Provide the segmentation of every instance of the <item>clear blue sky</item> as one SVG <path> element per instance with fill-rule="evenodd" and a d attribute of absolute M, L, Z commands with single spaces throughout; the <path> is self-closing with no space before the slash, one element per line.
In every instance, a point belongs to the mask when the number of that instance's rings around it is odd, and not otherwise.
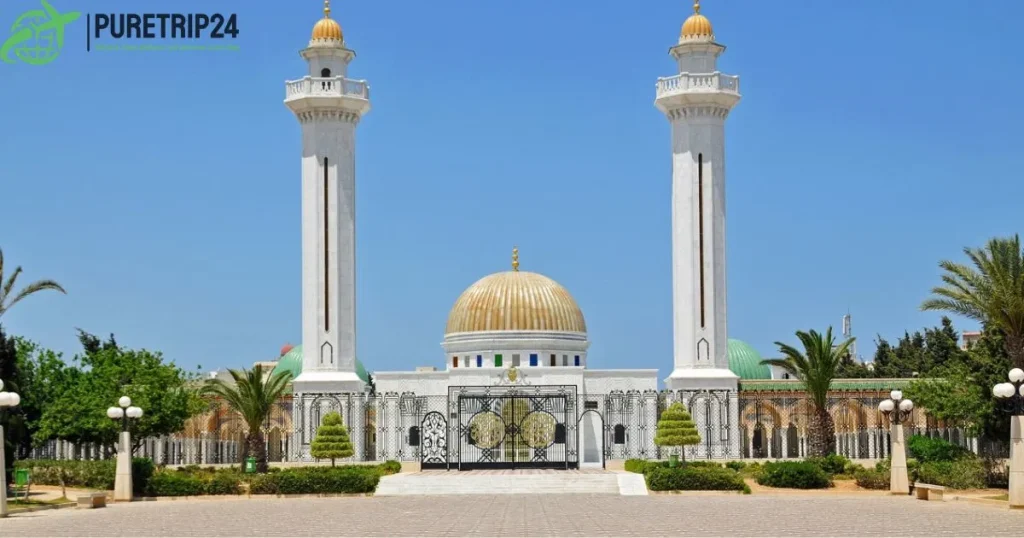
<path fill-rule="evenodd" d="M 583 308 L 591 334 L 591 367 L 656 367 L 666 376 L 672 365 L 670 250 L 670 152 L 668 123 L 653 106 L 655 79 L 674 73 L 668 52 L 691 9 L 689 1 L 334 1 L 334 12 L 357 56 L 349 75 L 370 80 L 374 107 L 358 129 L 358 353 L 369 370 L 443 364 L 440 344 L 448 311 L 461 291 L 485 274 L 508 269 L 512 244 L 520 245 L 522 269 L 546 274 L 568 287 Z M 152 11 L 239 12 L 240 52 L 85 52 L 82 20 L 68 28 L 66 49 L 55 63 L 40 67 L 0 64 L 0 244 L 9 265 L 24 265 L 24 280 L 57 278 L 70 293 L 35 295 L 3 317 L 7 329 L 70 355 L 78 350 L 74 328 L 115 335 L 126 345 L 160 350 L 183 366 L 238 367 L 275 357 L 282 343 L 300 341 L 300 130 L 283 103 L 284 81 L 306 74 L 299 53 L 321 11 L 320 1 L 147 1 Z M 849 309 L 866 356 L 877 333 L 891 339 L 940 319 L 917 308 L 938 279 L 937 262 L 990 237 L 1022 231 L 1024 109 L 1021 105 L 1024 3 L 1014 1 L 910 0 L 896 2 L 707 0 L 702 4 L 726 50 L 719 67 L 741 76 L 743 98 L 727 123 L 729 333 L 768 355 L 797 329 L 835 327 Z M 131 12 L 138 2 L 52 0 L 60 10 Z M 5 0 L 0 7 L 1 37 L 19 13 L 38 6 L 37 0 Z"/>

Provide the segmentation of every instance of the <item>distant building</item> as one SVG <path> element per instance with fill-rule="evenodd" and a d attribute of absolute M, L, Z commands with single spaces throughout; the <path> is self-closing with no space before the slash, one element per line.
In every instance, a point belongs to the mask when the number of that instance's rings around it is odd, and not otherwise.
<path fill-rule="evenodd" d="M 967 351 L 971 345 L 972 346 L 977 343 L 980 339 L 982 334 L 981 331 L 963 331 L 961 339 L 961 349 Z"/>

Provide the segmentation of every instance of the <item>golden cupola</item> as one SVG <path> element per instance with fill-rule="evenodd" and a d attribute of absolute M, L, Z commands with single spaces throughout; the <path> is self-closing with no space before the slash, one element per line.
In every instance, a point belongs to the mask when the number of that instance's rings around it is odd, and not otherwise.
<path fill-rule="evenodd" d="M 694 7 L 694 13 L 688 18 L 684 22 L 681 29 L 680 38 L 680 43 L 687 41 L 714 41 L 714 35 L 711 23 L 709 19 L 700 13 L 700 0 L 695 0 Z"/>
<path fill-rule="evenodd" d="M 469 333 L 488 331 L 534 331 L 586 333 L 586 325 L 581 309 L 567 290 L 552 279 L 537 273 L 519 271 L 518 250 L 514 248 L 512 270 L 493 274 L 482 278 L 464 291 L 454 304 L 447 321 L 446 334 Z"/>
<path fill-rule="evenodd" d="M 330 17 L 330 0 L 324 0 L 324 17 L 317 22 L 313 27 L 311 39 L 315 41 L 322 40 L 329 40 L 341 42 L 344 41 L 341 27 L 339 23 Z"/>

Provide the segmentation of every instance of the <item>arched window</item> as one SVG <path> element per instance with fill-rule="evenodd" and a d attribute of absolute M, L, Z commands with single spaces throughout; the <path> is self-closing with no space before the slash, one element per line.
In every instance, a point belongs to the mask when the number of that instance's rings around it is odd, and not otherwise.
<path fill-rule="evenodd" d="M 417 426 L 413 426 L 409 428 L 408 437 L 409 441 L 408 442 L 409 446 L 419 446 L 420 442 L 420 428 Z"/>
<path fill-rule="evenodd" d="M 626 430 L 624 425 L 619 424 L 614 427 L 614 444 L 625 444 L 626 440 Z"/>
<path fill-rule="evenodd" d="M 556 424 L 555 430 L 554 441 L 555 444 L 564 444 L 566 441 L 566 428 L 564 424 L 558 423 L 560 424 Z"/>
<path fill-rule="evenodd" d="M 321 77 L 325 78 L 329 78 L 331 75 L 331 70 L 328 68 L 323 68 L 321 71 Z"/>

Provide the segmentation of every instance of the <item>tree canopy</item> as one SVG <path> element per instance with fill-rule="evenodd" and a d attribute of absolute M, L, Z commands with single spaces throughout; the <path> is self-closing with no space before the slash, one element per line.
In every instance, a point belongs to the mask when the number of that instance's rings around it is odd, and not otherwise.
<path fill-rule="evenodd" d="M 198 396 L 194 375 L 189 375 L 172 362 L 165 362 L 160 352 L 126 349 L 117 344 L 112 335 L 107 341 L 101 342 L 93 335 L 80 331 L 79 337 L 85 352 L 75 357 L 73 365 L 67 365 L 63 370 L 53 363 L 49 354 L 41 356 L 38 368 L 41 375 L 39 382 L 51 385 L 46 405 L 42 410 L 35 436 L 36 440 L 63 439 L 79 443 L 96 442 L 109 447 L 115 443 L 121 424 L 105 416 L 107 408 L 116 405 L 120 396 L 130 396 L 134 405 L 144 409 L 143 417 L 132 421 L 133 438 L 136 444 L 146 437 L 166 435 L 182 430 L 186 420 L 204 409 L 205 405 Z"/>
<path fill-rule="evenodd" d="M 16 267 L 5 280 L 3 251 L 0 248 L 0 317 L 18 302 L 31 295 L 40 291 L 51 290 L 66 294 L 66 292 L 56 281 L 43 279 L 33 282 L 16 292 L 14 290 L 16 282 L 22 271 L 20 266 Z"/>

